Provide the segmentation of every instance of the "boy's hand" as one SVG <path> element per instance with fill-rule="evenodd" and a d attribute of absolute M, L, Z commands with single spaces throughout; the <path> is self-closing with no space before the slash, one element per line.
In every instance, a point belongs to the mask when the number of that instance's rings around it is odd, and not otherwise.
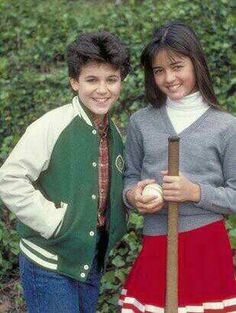
<path fill-rule="evenodd" d="M 162 198 L 158 198 L 155 196 L 143 196 L 142 193 L 145 186 L 152 183 L 156 183 L 154 179 L 146 179 L 139 182 L 131 189 L 126 193 L 126 196 L 129 203 L 138 210 L 141 214 L 148 213 L 153 213 L 158 211 L 162 208 L 164 203 Z"/>
<path fill-rule="evenodd" d="M 199 185 L 193 183 L 184 176 L 180 174 L 179 176 L 168 176 L 168 171 L 162 171 L 161 173 L 163 177 L 163 183 L 162 187 L 163 191 L 163 196 L 165 201 L 180 202 L 199 202 L 201 194 Z"/>

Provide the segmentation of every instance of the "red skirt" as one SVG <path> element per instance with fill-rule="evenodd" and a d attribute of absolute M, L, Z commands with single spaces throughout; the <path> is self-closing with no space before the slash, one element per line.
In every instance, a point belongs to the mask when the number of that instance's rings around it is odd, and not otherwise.
<path fill-rule="evenodd" d="M 191 231 L 184 232 L 179 234 L 179 266 L 178 289 L 178 302 L 179 306 L 178 313 L 193 313 L 197 312 L 210 313 L 223 313 L 236 312 L 236 284 L 232 259 L 232 254 L 228 237 L 223 221 L 219 221 Z M 120 296 L 119 303 L 122 307 L 122 313 L 129 313 L 143 312 L 152 313 L 164 313 L 165 301 L 166 279 L 166 235 L 160 236 L 144 236 L 143 241 L 143 247 L 131 270 Z"/>

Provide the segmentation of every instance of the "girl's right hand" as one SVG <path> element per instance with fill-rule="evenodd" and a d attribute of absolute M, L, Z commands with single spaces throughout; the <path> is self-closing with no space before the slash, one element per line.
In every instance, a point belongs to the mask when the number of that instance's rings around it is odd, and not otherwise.
<path fill-rule="evenodd" d="M 145 186 L 152 183 L 156 183 L 154 179 L 146 179 L 137 183 L 134 187 L 127 191 L 126 196 L 129 203 L 134 207 L 141 213 L 143 214 L 148 213 L 154 213 L 162 209 L 164 202 L 162 198 L 157 198 L 154 196 L 143 196 L 142 193 Z"/>

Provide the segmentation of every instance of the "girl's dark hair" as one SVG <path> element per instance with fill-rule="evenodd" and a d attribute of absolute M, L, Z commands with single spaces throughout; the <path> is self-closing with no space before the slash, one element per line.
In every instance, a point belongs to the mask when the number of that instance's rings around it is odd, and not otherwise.
<path fill-rule="evenodd" d="M 219 108 L 219 104 L 214 92 L 211 78 L 204 53 L 200 43 L 194 31 L 188 26 L 180 22 L 171 22 L 160 28 L 154 31 L 152 40 L 144 49 L 141 56 L 141 63 L 144 67 L 145 77 L 145 93 L 147 101 L 154 106 L 160 106 L 166 102 L 166 95 L 159 89 L 155 82 L 152 65 L 154 58 L 158 52 L 164 49 L 172 53 L 181 54 L 190 58 L 194 67 L 196 78 L 197 86 L 204 99 L 208 104 Z"/>
<path fill-rule="evenodd" d="M 75 41 L 68 45 L 67 50 L 67 57 L 68 73 L 70 78 L 78 79 L 82 66 L 94 61 L 103 63 L 107 63 L 112 65 L 116 68 L 121 70 L 121 76 L 123 80 L 130 71 L 130 61 L 129 54 L 124 44 L 120 41 L 118 37 L 111 33 L 103 31 L 105 32 L 82 33 Z"/>

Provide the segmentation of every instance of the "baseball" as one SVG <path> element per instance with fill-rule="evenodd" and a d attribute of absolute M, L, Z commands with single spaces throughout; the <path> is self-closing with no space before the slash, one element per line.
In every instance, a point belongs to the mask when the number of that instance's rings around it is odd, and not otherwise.
<path fill-rule="evenodd" d="M 145 186 L 142 192 L 142 195 L 147 196 L 156 196 L 157 198 L 159 197 L 163 198 L 163 195 L 162 188 L 159 184 L 153 183 L 154 184 L 150 184 L 146 186 Z"/>

